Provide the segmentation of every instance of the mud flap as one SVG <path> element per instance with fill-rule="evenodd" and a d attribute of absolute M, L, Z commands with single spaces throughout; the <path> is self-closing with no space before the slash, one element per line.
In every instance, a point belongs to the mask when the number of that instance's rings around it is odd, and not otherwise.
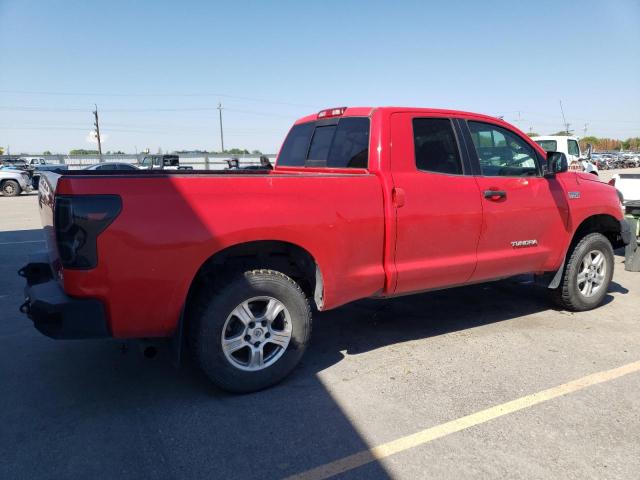
<path fill-rule="evenodd" d="M 629 242 L 625 249 L 625 271 L 640 272 L 640 250 L 637 239 L 637 235 L 640 219 L 632 217 L 625 218 L 630 226 L 631 233 Z"/>
<path fill-rule="evenodd" d="M 551 289 L 555 289 L 556 288 L 560 285 L 565 267 L 566 255 L 562 260 L 561 266 L 557 271 L 554 276 L 547 288 Z"/>

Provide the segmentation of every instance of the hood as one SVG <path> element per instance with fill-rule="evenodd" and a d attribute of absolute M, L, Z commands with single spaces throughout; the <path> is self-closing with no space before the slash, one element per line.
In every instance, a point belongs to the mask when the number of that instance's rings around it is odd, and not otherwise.
<path fill-rule="evenodd" d="M 603 183 L 598 176 L 591 173 L 583 172 L 574 172 L 579 182 L 580 181 L 584 181 L 582 180 L 589 181 Z"/>

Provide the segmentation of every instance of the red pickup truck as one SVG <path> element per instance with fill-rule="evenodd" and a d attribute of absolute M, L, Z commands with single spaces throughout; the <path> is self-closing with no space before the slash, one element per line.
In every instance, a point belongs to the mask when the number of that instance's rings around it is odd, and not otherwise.
<path fill-rule="evenodd" d="M 630 235 L 616 190 L 591 175 L 568 171 L 564 154 L 544 151 L 519 130 L 494 117 L 450 110 L 382 107 L 328 109 L 298 120 L 287 135 L 273 170 L 185 171 L 90 171 L 44 172 L 38 201 L 48 245 L 47 252 L 34 256 L 20 272 L 28 280 L 22 309 L 42 333 L 54 338 L 185 338 L 198 363 L 214 383 L 230 391 L 245 392 L 265 388 L 284 378 L 301 359 L 311 332 L 312 307 L 324 311 L 364 297 L 389 297 L 487 281 L 532 272 L 545 279 L 554 299 L 565 308 L 578 311 L 598 307 L 606 293 L 614 269 L 613 250 L 629 242 Z"/>

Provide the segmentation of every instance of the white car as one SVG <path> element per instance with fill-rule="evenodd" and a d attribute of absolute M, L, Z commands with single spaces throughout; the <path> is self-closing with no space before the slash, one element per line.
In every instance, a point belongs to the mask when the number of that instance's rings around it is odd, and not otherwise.
<path fill-rule="evenodd" d="M 23 192 L 30 192 L 32 189 L 31 178 L 27 172 L 16 169 L 8 168 L 0 168 L 0 192 L 5 196 L 16 196 Z"/>
<path fill-rule="evenodd" d="M 565 153 L 570 169 L 583 171 L 598 176 L 598 168 L 581 152 L 578 139 L 577 137 L 569 136 L 537 136 L 531 138 L 547 152 L 552 151 Z"/>

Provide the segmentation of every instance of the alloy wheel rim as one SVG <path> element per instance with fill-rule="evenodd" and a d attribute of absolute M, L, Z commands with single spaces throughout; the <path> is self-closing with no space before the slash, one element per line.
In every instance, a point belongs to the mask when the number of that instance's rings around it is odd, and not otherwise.
<path fill-rule="evenodd" d="M 597 294 L 604 286 L 607 270 L 607 264 L 604 253 L 599 250 L 591 250 L 583 257 L 576 281 L 578 289 L 583 296 L 589 298 Z"/>
<path fill-rule="evenodd" d="M 288 310 L 282 302 L 270 296 L 258 296 L 244 301 L 235 307 L 227 318 L 222 328 L 221 341 L 222 350 L 228 361 L 236 368 L 246 371 L 257 371 L 262 370 L 272 365 L 280 359 L 285 352 L 291 340 L 292 330 L 291 318 Z"/>
<path fill-rule="evenodd" d="M 15 188 L 14 187 L 11 183 L 6 183 L 3 188 L 3 192 L 8 195 L 10 195 L 14 193 L 15 192 Z"/>

